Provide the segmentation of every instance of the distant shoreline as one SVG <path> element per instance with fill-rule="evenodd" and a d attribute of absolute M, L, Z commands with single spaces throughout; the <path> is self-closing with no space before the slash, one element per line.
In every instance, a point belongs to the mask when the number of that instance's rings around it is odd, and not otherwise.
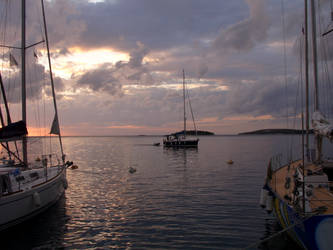
<path fill-rule="evenodd" d="M 216 134 L 212 132 L 208 131 L 204 131 L 198 130 L 197 132 L 197 136 L 228 136 L 249 135 L 260 135 L 281 134 L 299 134 L 306 133 L 306 131 L 299 130 L 295 129 L 262 129 L 258 130 L 238 133 L 234 134 Z M 183 134 L 183 130 L 178 132 L 169 134 L 149 134 L 127 135 L 63 135 L 62 137 L 66 138 L 67 137 L 163 137 L 167 135 L 179 135 Z M 195 130 L 188 130 L 190 131 L 186 131 L 186 134 L 190 136 L 196 136 Z M 28 138 L 50 138 L 50 136 L 49 135 L 45 136 L 29 136 L 28 134 Z M 313 130 L 310 130 L 309 134 L 313 134 Z M 57 138 L 57 136 L 51 136 L 51 138 Z"/>
<path fill-rule="evenodd" d="M 306 134 L 306 130 L 290 129 L 260 129 L 262 130 L 258 130 L 247 132 L 238 133 L 238 135 L 252 135 L 269 134 L 304 134 L 302 133 Z M 312 134 L 313 132 L 313 130 L 310 130 L 309 133 Z"/>

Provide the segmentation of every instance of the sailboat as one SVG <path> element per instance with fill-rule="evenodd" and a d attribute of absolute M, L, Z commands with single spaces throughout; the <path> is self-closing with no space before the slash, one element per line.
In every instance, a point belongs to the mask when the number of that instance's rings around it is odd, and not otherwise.
<path fill-rule="evenodd" d="M 184 130 L 178 133 L 170 134 L 172 135 L 167 135 L 163 140 L 163 145 L 166 147 L 198 147 L 199 138 L 195 138 L 195 139 L 187 137 L 186 126 L 186 87 L 185 76 L 185 72 L 184 70 L 182 71 L 183 75 L 183 109 L 184 113 L 183 117 L 184 125 Z M 197 132 L 193 114 L 192 109 L 190 104 L 193 123 L 194 125 L 196 135 L 197 137 Z"/>
<path fill-rule="evenodd" d="M 55 113 L 50 134 L 54 134 L 58 135 L 61 152 L 59 159 L 56 155 L 50 154 L 41 154 L 36 159 L 31 159 L 29 146 L 32 146 L 27 137 L 28 132 L 27 125 L 27 109 L 26 86 L 26 50 L 32 46 L 27 46 L 26 41 L 26 5 L 25 0 L 21 0 L 22 11 L 21 34 L 21 48 L 13 47 L 6 44 L 0 46 L 9 49 L 17 49 L 21 50 L 21 66 L 22 110 L 21 121 L 12 122 L 3 82 L 0 77 L 1 92 L 3 103 L 0 107 L 1 128 L 0 129 L 0 143 L 7 156 L 0 159 L 0 230 L 6 229 L 22 222 L 38 214 L 57 202 L 64 193 L 67 187 L 66 170 L 72 163 L 65 161 L 65 154 L 63 153 L 55 94 L 53 82 L 45 18 L 45 14 L 43 0 L 41 0 L 41 4 L 43 15 L 45 38 L 46 45 L 48 54 L 52 94 Z M 5 106 L 6 115 L 7 119 L 4 118 L 1 106 Z"/>
<path fill-rule="evenodd" d="M 318 75 L 316 23 L 316 10 L 314 0 L 311 0 L 311 5 L 312 40 L 314 96 L 315 96 L 312 118 L 312 125 L 314 132 L 316 150 L 309 150 L 309 103 L 308 50 L 308 23 L 307 19 L 308 11 L 308 4 L 305 0 L 305 55 L 306 61 L 305 65 L 306 79 L 306 140 L 302 139 L 302 152 L 301 156 L 298 160 L 294 160 L 285 165 L 281 164 L 281 155 L 272 157 L 269 162 L 264 186 L 261 191 L 260 201 L 260 205 L 270 212 L 274 209 L 274 213 L 283 229 L 295 241 L 303 248 L 308 249 L 333 249 L 333 240 L 332 236 L 333 226 L 333 161 L 323 155 L 323 140 L 326 138 L 332 140 L 333 136 L 333 127 L 321 112 L 320 99 L 318 88 Z"/>

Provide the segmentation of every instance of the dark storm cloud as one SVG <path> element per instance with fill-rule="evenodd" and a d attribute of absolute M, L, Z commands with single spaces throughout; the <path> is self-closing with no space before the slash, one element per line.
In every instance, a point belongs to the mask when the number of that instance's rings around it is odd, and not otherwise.
<path fill-rule="evenodd" d="M 106 64 L 101 67 L 97 69 L 88 71 L 84 74 L 78 79 L 77 84 L 79 86 L 86 86 L 92 90 L 95 91 L 103 91 L 108 93 L 112 95 L 119 94 L 120 94 L 122 90 L 122 86 L 117 79 L 113 77 L 113 73 L 112 66 L 108 64 Z"/>
<path fill-rule="evenodd" d="M 139 41 L 154 50 L 170 48 L 184 44 L 190 44 L 200 37 L 214 37 L 221 25 L 226 25 L 231 24 L 247 12 L 246 5 L 240 0 L 230 1 L 210 0 L 208 5 L 206 0 L 185 0 L 181 1 L 173 0 L 164 1 L 158 0 L 142 0 L 138 1 L 134 0 L 108 1 L 102 2 L 95 4 L 84 1 L 71 1 L 57 0 L 48 4 L 50 12 L 50 22 L 53 26 L 51 31 L 55 37 L 55 43 L 61 43 L 61 40 L 65 40 L 69 46 L 75 41 L 75 45 L 79 45 L 85 47 L 103 47 L 110 46 L 125 50 L 132 48 Z M 59 34 L 60 27 L 66 29 Z M 226 14 L 231 12 L 236 13 L 231 16 Z M 57 24 L 53 24 L 52 20 L 61 23 Z M 59 16 L 64 16 L 60 21 Z M 75 33 L 66 32 L 70 30 Z M 66 16 L 70 14 L 70 18 Z"/>

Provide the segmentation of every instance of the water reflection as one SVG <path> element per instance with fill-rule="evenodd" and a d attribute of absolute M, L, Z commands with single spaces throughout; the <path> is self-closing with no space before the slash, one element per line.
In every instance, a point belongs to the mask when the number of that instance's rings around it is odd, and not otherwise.
<path fill-rule="evenodd" d="M 75 170 L 67 170 L 69 187 L 66 191 L 66 195 L 59 204 L 40 218 L 34 219 L 33 226 L 29 224 L 21 229 L 8 234 L 2 240 L 1 249 L 59 248 L 72 249 L 103 249 L 118 248 L 150 249 L 154 248 L 163 249 L 241 249 L 280 230 L 274 217 L 265 213 L 258 205 L 259 195 L 263 182 L 269 157 L 284 148 L 279 137 L 268 136 L 240 137 L 222 137 L 216 136 L 200 138 L 200 148 L 166 148 L 153 146 L 152 142 L 157 140 L 156 137 L 65 137 L 63 141 L 67 158 L 80 167 Z M 259 248 L 264 249 L 281 249 L 296 248 L 292 242 L 283 237 L 263 243 Z M 128 170 L 132 166 L 138 170 L 131 175 Z M 236 164 L 228 165 L 225 161 L 233 159 Z M 17 242 L 18 237 L 23 245 Z"/>
<path fill-rule="evenodd" d="M 182 165 L 185 170 L 188 164 L 192 164 L 198 160 L 198 148 L 183 148 L 177 147 L 173 148 L 169 147 L 164 147 L 163 150 L 163 152 L 168 159 L 173 163 L 177 163 L 177 165 Z"/>

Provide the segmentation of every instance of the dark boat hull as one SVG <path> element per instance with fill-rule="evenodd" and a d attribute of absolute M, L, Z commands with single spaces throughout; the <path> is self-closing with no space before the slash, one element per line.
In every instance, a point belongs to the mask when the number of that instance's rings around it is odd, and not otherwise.
<path fill-rule="evenodd" d="M 178 139 L 180 140 L 165 140 L 163 141 L 163 145 L 166 147 L 198 147 L 198 145 L 199 139 L 193 139 L 195 140 L 189 139 L 185 139 L 187 140 Z"/>

